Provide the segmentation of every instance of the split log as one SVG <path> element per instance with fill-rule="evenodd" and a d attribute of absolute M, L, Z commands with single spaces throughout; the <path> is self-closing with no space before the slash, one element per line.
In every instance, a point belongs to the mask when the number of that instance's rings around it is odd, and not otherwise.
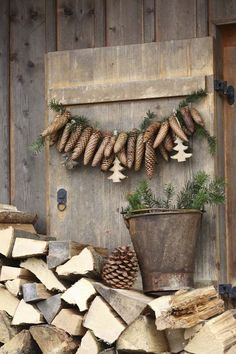
<path fill-rule="evenodd" d="M 31 224 L 17 224 L 3 223 L 5 224 L 0 223 L 0 230 L 2 230 L 10 227 L 14 227 L 14 229 L 28 232 L 32 234 L 36 234 L 36 231 L 33 225 Z"/>
<path fill-rule="evenodd" d="M 62 309 L 56 316 L 52 322 L 52 325 L 56 326 L 58 328 L 62 329 L 68 333 L 73 336 L 83 336 L 85 333 L 85 329 L 82 324 L 83 322 L 83 316 L 80 314 L 74 309 L 70 308 L 66 309 Z"/>
<path fill-rule="evenodd" d="M 46 300 L 38 302 L 36 305 L 39 310 L 43 315 L 46 321 L 50 324 L 62 308 L 62 306 L 61 295 L 59 294 L 52 296 Z"/>
<path fill-rule="evenodd" d="M 236 352 L 236 345 L 235 345 L 229 349 L 230 350 L 225 353 L 227 354 L 235 354 Z"/>
<path fill-rule="evenodd" d="M 70 277 L 75 275 L 100 276 L 104 262 L 105 258 L 96 252 L 93 247 L 90 246 L 85 248 L 81 251 L 79 255 L 73 257 L 63 265 L 57 267 L 56 270 L 57 274 L 60 276 L 66 277 Z"/>
<path fill-rule="evenodd" d="M 82 278 L 79 280 L 68 289 L 65 292 L 62 296 L 62 299 L 68 303 L 73 305 L 77 305 L 80 311 L 82 312 L 87 310 L 88 308 L 88 303 L 91 298 L 96 294 L 96 291 L 92 283 L 88 280 L 84 278 Z"/>
<path fill-rule="evenodd" d="M 21 330 L 19 327 L 12 326 L 11 323 L 11 317 L 4 311 L 0 311 L 0 343 L 4 343 L 4 344 L 11 340 L 14 336 L 18 334 Z"/>
<path fill-rule="evenodd" d="M 0 310 L 2 311 L 6 311 L 9 315 L 13 317 L 20 302 L 19 299 L 18 299 L 14 296 L 6 289 L 4 287 L 0 287 Z"/>
<path fill-rule="evenodd" d="M 110 344 L 114 343 L 126 327 L 124 323 L 103 299 L 98 295 L 93 301 L 88 311 L 85 316 L 84 325 L 88 329 L 92 330 L 96 337 Z"/>
<path fill-rule="evenodd" d="M 197 334 L 189 342 L 185 348 L 186 351 L 191 353 L 198 354 L 223 354 L 229 349 L 236 344 L 236 320 L 230 311 L 227 311 L 222 314 L 206 322 Z"/>
<path fill-rule="evenodd" d="M 32 214 L 25 212 L 17 211 L 1 210 L 0 213 L 0 223 L 5 223 L 16 224 L 14 223 L 21 224 L 35 224 L 37 220 L 37 216 L 36 214 Z"/>
<path fill-rule="evenodd" d="M 116 348 L 110 348 L 105 350 L 101 352 L 99 353 L 101 354 L 116 354 L 117 353 L 115 349 Z"/>
<path fill-rule="evenodd" d="M 25 261 L 21 262 L 20 266 L 32 272 L 45 286 L 48 290 L 57 290 L 61 292 L 65 291 L 67 289 L 66 288 L 62 282 L 58 280 L 54 273 L 50 270 L 48 268 L 46 263 L 41 259 L 34 258 L 30 258 Z"/>
<path fill-rule="evenodd" d="M 156 328 L 154 319 L 144 316 L 139 316 L 133 323 L 128 326 L 118 339 L 116 347 L 118 351 L 132 351 L 137 352 L 159 354 L 168 351 L 168 344 L 165 335 L 164 331 L 157 331 Z"/>
<path fill-rule="evenodd" d="M 182 351 L 186 345 L 187 343 L 187 341 L 184 336 L 185 330 L 181 328 L 179 329 L 168 329 L 165 331 L 168 343 L 170 353 L 178 353 Z"/>
<path fill-rule="evenodd" d="M 0 348 L 0 354 L 35 354 L 39 353 L 38 349 L 35 344 L 28 330 L 23 330 L 13 338 L 10 341 Z"/>
<path fill-rule="evenodd" d="M 185 329 L 184 335 L 184 339 L 188 341 L 189 340 L 193 338 L 196 334 L 196 333 L 200 331 L 200 330 L 204 324 L 203 322 L 201 323 L 200 323 L 192 327 Z"/>
<path fill-rule="evenodd" d="M 28 237 L 37 238 L 37 236 L 33 234 L 29 233 L 25 231 L 19 230 L 14 227 L 8 227 L 8 228 L 0 230 L 0 253 L 7 257 L 11 257 L 12 252 L 15 240 L 18 237 L 23 237 L 27 238 Z"/>
<path fill-rule="evenodd" d="M 149 307 L 155 312 L 156 320 L 156 326 L 158 330 L 163 330 L 169 328 L 190 328 L 203 321 L 223 312 L 224 310 L 224 302 L 219 297 L 214 287 L 210 286 L 205 288 L 192 290 L 193 291 L 181 291 L 172 296 L 167 296 L 158 298 L 149 303 Z"/>
<path fill-rule="evenodd" d="M 17 237 L 15 241 L 12 252 L 12 258 L 23 258 L 35 256 L 43 255 L 47 253 L 48 247 L 48 242 L 43 240 L 30 239 L 26 238 L 21 238 Z"/>
<path fill-rule="evenodd" d="M 91 331 L 88 330 L 84 336 L 81 341 L 81 345 L 80 346 L 76 353 L 77 354 L 97 354 L 101 353 L 102 347 L 102 346 L 101 342 L 98 341 Z"/>
<path fill-rule="evenodd" d="M 38 326 L 34 326 L 30 327 L 30 332 L 32 336 L 40 348 L 43 354 L 73 354 L 79 345 L 79 340 L 75 339 L 70 336 L 64 331 L 53 326 L 47 325 L 40 325 Z"/>
<path fill-rule="evenodd" d="M 52 296 L 51 294 L 46 288 L 43 284 L 39 283 L 25 283 L 27 284 L 23 284 L 22 289 L 23 297 L 25 302 L 28 303 L 36 302 L 47 299 Z"/>
<path fill-rule="evenodd" d="M 104 299 L 116 312 L 128 325 L 135 320 L 141 313 L 147 305 L 147 304 L 153 300 L 153 298 L 142 294 L 141 292 L 131 290 L 115 289 L 110 288 L 100 283 L 94 283 L 94 286 L 97 291 Z"/>
<path fill-rule="evenodd" d="M 4 281 L 13 280 L 19 278 L 21 279 L 25 279 L 29 281 L 34 281 L 35 279 L 34 275 L 28 270 L 20 268 L 20 267 L 2 266 L 1 268 L 0 277 L 0 281 Z"/>
<path fill-rule="evenodd" d="M 27 279 L 23 279 L 17 278 L 15 279 L 6 281 L 5 286 L 8 291 L 15 296 L 21 296 L 22 294 L 22 285 L 29 282 L 28 281 Z"/>
<path fill-rule="evenodd" d="M 12 321 L 12 325 L 32 324 L 39 324 L 45 322 L 43 321 L 43 317 L 42 315 L 34 305 L 28 304 L 22 299 L 19 304 L 16 310 Z"/>

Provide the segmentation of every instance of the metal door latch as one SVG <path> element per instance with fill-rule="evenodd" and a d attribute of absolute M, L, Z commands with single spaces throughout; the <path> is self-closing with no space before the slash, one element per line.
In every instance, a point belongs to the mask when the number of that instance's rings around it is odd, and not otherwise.
<path fill-rule="evenodd" d="M 227 81 L 219 80 L 214 80 L 214 87 L 215 91 L 219 92 L 222 96 L 223 95 L 227 97 L 227 100 L 230 105 L 234 104 L 235 100 L 235 91 L 233 86 L 231 85 L 228 86 L 227 83 Z"/>
<path fill-rule="evenodd" d="M 67 205 L 67 191 L 64 189 L 62 188 L 57 191 L 57 207 L 59 211 L 64 211 L 66 209 Z"/>

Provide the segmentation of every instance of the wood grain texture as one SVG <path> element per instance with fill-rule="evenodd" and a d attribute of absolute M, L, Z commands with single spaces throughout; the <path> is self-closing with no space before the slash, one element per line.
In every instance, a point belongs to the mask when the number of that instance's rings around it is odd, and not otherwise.
<path fill-rule="evenodd" d="M 143 21 L 143 7 L 142 0 L 131 0 L 127 1 L 119 0 L 106 0 L 106 46 L 113 46 L 143 42 L 143 31 L 142 27 Z"/>
<path fill-rule="evenodd" d="M 9 0 L 3 0 L 1 3 L 1 9 L 0 32 L 1 33 L 0 40 L 0 75 L 1 79 L 0 84 L 0 108 L 1 106 L 0 115 L 1 128 L 0 131 L 0 157 L 1 165 L 0 172 L 0 199 L 2 203 L 10 203 L 10 168 L 9 143 L 10 139 L 9 134 L 9 22 L 10 18 L 9 13 Z"/>
<path fill-rule="evenodd" d="M 17 0 L 11 1 L 11 44 L 10 48 L 11 58 L 11 74 L 10 78 L 11 82 L 11 193 L 12 203 L 22 210 L 32 210 L 38 213 L 39 221 L 37 227 L 41 233 L 45 232 L 45 165 L 45 156 L 42 154 L 36 158 L 31 155 L 28 147 L 36 138 L 44 126 L 44 54 L 47 48 L 54 49 L 53 45 L 47 45 L 46 34 L 46 16 L 52 16 L 53 20 L 53 14 L 46 13 L 45 2 L 40 0 L 31 0 L 24 2 Z M 47 1 L 47 9 L 50 8 L 51 1 Z M 48 36 L 48 41 L 53 41 L 52 37 Z M 52 28 L 50 25 L 47 29 Z"/>
<path fill-rule="evenodd" d="M 209 0 L 209 21 L 219 25 L 221 24 L 228 23 L 236 22 L 236 4 L 235 0 L 226 0 L 228 1 L 220 0 Z"/>
<path fill-rule="evenodd" d="M 82 48 L 99 47 L 105 45 L 105 7 L 104 0 L 59 0 L 58 3 L 57 35 L 58 50 L 68 50 Z"/>
<path fill-rule="evenodd" d="M 122 82 L 136 80 L 147 80 L 171 78 L 180 78 L 184 76 L 191 76 L 208 75 L 208 97 L 196 106 L 203 116 L 206 122 L 207 129 L 213 134 L 215 128 L 214 121 L 213 66 L 212 38 L 194 39 L 118 47 L 100 48 L 50 54 L 47 56 L 48 88 L 51 95 L 54 89 L 63 88 L 69 88 L 79 82 L 84 85 L 88 85 L 97 83 Z M 59 239 L 64 238 L 67 234 L 69 239 L 112 248 L 122 244 L 130 243 L 129 234 L 119 213 L 121 206 L 125 206 L 125 195 L 134 189 L 137 184 L 144 176 L 143 169 L 140 173 L 126 172 L 129 178 L 119 185 L 115 185 L 106 180 L 109 174 L 104 174 L 97 168 L 83 167 L 73 171 L 67 171 L 60 163 L 61 157 L 53 148 L 50 152 L 49 187 L 50 202 L 49 207 L 50 233 Z M 72 112 L 88 116 L 92 123 L 98 121 L 101 129 L 120 129 L 129 130 L 139 125 L 148 109 L 155 112 L 159 118 L 169 114 L 181 98 L 159 98 L 130 101 L 88 104 L 81 104 L 70 107 Z M 172 182 L 177 186 L 177 190 L 181 187 L 186 179 L 191 177 L 193 173 L 201 169 L 211 174 L 215 173 L 214 161 L 208 154 L 207 142 L 195 138 L 192 144 L 194 153 L 192 158 L 183 165 L 174 162 L 167 164 L 162 161 L 158 161 L 156 177 L 152 180 L 151 184 L 157 191 L 165 183 Z M 217 280 L 216 257 L 215 209 L 210 208 L 204 216 L 203 228 L 198 242 L 196 268 L 196 280 L 200 282 Z M 63 212 L 58 211 L 56 205 L 56 194 L 58 189 L 64 187 L 68 192 L 68 202 L 67 209 Z M 169 54 L 175 52 L 175 57 Z M 68 229 L 68 225 L 74 226 Z M 178 175 L 178 180 L 174 177 Z"/>
<path fill-rule="evenodd" d="M 155 0 L 144 0 L 143 3 L 143 20 L 144 42 L 146 43 L 150 42 L 154 42 L 156 33 L 155 32 Z"/>

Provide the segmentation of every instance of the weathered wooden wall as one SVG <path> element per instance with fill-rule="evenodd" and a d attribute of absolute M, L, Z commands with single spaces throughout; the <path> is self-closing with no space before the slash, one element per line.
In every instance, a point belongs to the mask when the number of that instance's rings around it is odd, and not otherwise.
<path fill-rule="evenodd" d="M 92 47 L 110 46 L 206 36 L 209 32 L 215 34 L 210 23 L 235 22 L 236 16 L 236 0 L 81 0 L 1 0 L 0 31 L 0 119 L 1 123 L 0 136 L 0 202 L 13 202 L 18 208 L 37 211 L 39 218 L 39 228 L 41 232 L 45 231 L 46 216 L 45 175 L 46 167 L 44 154 L 37 158 L 32 157 L 27 147 L 36 137 L 44 125 L 45 108 L 44 71 L 44 54 L 49 51 L 74 49 Z"/>

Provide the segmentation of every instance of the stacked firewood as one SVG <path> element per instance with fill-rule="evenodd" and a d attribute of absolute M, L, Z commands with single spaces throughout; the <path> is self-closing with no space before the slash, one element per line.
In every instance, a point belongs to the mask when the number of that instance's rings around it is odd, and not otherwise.
<path fill-rule="evenodd" d="M 236 321 L 231 311 L 224 311 L 224 304 L 212 286 L 190 291 L 182 290 L 173 295 L 164 296 L 157 298 L 145 295 L 141 291 L 111 288 L 102 284 L 101 275 L 107 255 L 107 250 L 70 241 L 58 241 L 54 239 L 17 229 L 11 226 L 6 226 L 0 230 L 0 258 L 1 262 L 0 283 L 0 353 L 31 354 L 35 353 L 52 354 L 75 353 L 79 354 L 152 353 L 186 353 L 207 354 L 236 353 Z"/>

